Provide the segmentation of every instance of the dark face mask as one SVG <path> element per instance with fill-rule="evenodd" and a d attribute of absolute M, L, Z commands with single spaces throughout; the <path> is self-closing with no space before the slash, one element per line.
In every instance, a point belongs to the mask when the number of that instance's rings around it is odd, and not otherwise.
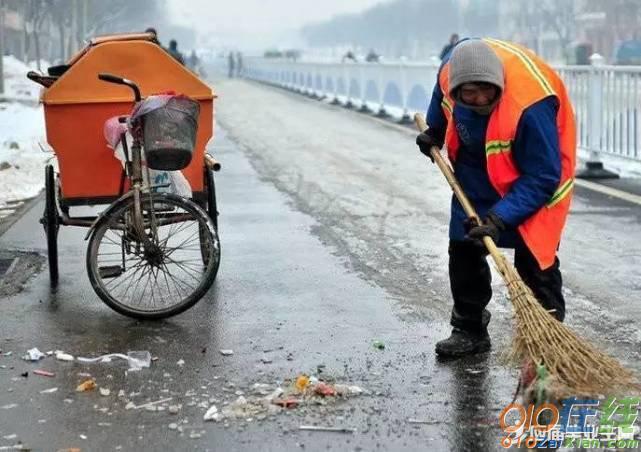
<path fill-rule="evenodd" d="M 490 115 L 498 103 L 500 98 L 501 97 L 497 97 L 493 102 L 487 105 L 481 106 L 472 105 L 466 104 L 462 102 L 458 102 L 463 106 L 471 110 L 480 115 L 486 116 Z"/>
<path fill-rule="evenodd" d="M 464 102 L 461 98 L 460 93 L 460 89 L 457 89 L 453 96 L 456 103 L 466 108 L 471 110 L 480 115 L 486 116 L 490 115 L 498 103 L 502 94 L 501 90 L 498 91 L 495 99 L 489 104 L 480 106 L 468 104 Z"/>

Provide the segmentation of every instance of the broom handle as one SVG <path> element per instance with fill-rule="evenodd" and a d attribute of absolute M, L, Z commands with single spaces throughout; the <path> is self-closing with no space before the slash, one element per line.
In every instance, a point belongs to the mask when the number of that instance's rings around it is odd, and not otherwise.
<path fill-rule="evenodd" d="M 452 171 L 447 163 L 440 153 L 438 147 L 435 146 L 431 148 L 430 154 L 446 179 L 463 208 L 468 217 L 474 219 L 481 225 L 481 220 L 465 194 Z M 489 236 L 484 236 L 483 239 L 484 244 L 500 269 L 506 265 L 505 259 L 503 255 Z M 416 112 L 414 119 L 419 131 L 424 132 L 429 128 L 422 114 Z"/>

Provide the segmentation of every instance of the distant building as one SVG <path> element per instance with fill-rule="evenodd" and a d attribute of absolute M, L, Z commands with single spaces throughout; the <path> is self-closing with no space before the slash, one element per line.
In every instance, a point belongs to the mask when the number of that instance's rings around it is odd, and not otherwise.
<path fill-rule="evenodd" d="M 637 0 L 584 0 L 584 9 L 576 19 L 580 25 L 580 38 L 592 44 L 594 51 L 602 55 L 610 62 L 614 61 L 615 53 L 620 44 L 625 41 L 641 39 L 641 2 Z"/>

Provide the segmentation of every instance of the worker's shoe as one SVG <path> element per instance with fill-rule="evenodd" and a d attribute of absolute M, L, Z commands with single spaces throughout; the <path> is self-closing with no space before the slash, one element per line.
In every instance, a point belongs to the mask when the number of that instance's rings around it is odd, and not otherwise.
<path fill-rule="evenodd" d="M 457 328 L 454 328 L 449 338 L 437 342 L 435 349 L 438 356 L 445 358 L 454 358 L 481 353 L 487 351 L 491 348 L 491 343 L 489 335 L 486 328 L 482 328 L 478 333 L 472 332 Z"/>

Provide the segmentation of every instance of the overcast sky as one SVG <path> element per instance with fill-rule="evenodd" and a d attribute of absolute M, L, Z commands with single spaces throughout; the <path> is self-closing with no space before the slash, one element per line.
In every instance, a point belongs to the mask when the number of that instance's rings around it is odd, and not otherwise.
<path fill-rule="evenodd" d="M 292 32 L 303 25 L 324 20 L 338 14 L 361 11 L 385 0 L 169 0 L 171 13 L 176 23 L 195 27 L 201 34 L 211 29 L 211 33 L 226 40 L 236 38 L 238 43 L 255 42 L 260 39 L 263 45 L 279 44 L 264 42 L 285 36 L 292 36 Z"/>

